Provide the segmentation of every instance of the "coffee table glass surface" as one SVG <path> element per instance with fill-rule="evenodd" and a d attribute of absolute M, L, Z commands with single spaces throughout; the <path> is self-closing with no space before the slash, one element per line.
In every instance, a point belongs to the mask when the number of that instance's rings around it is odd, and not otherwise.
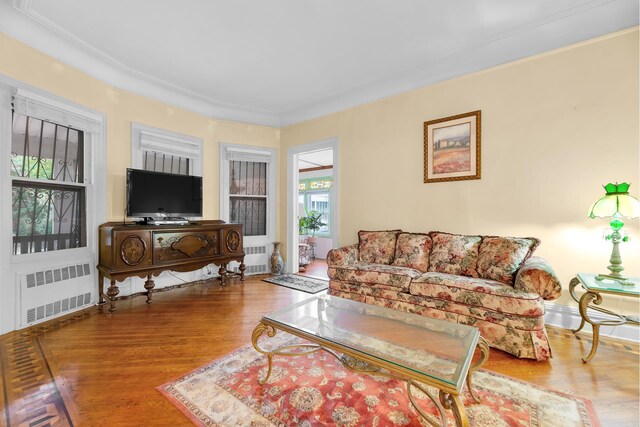
<path fill-rule="evenodd" d="M 327 295 L 321 295 L 305 300 L 264 316 L 263 322 L 273 323 L 277 328 L 282 330 L 293 329 L 298 336 L 313 338 L 313 341 L 351 350 L 353 354 L 383 366 L 388 366 L 406 373 L 413 377 L 429 377 L 433 382 L 448 384 L 460 391 L 466 378 L 479 337 L 479 330 L 474 327 L 431 318 Z"/>

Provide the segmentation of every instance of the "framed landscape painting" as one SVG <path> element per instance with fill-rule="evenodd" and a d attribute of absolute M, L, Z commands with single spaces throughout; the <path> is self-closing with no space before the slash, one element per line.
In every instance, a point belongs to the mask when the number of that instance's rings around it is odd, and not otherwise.
<path fill-rule="evenodd" d="M 481 173 L 481 110 L 424 122 L 424 183 L 480 179 Z"/>

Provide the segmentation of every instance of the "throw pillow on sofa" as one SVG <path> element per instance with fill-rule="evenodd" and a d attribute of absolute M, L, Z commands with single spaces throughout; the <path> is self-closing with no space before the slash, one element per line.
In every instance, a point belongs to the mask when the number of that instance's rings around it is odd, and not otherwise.
<path fill-rule="evenodd" d="M 432 241 L 428 234 L 420 233 L 400 233 L 397 238 L 395 253 L 395 258 L 393 262 L 393 266 L 398 266 L 412 268 L 424 272 L 428 272 L 429 261 L 432 245 Z"/>
<path fill-rule="evenodd" d="M 525 238 L 499 237 L 485 236 L 482 240 L 479 250 L 477 266 L 477 271 L 481 278 L 495 280 L 513 286 L 516 273 L 524 261 L 532 255 L 535 249 L 540 243 L 538 239 L 529 237 Z"/>
<path fill-rule="evenodd" d="M 459 235 L 439 232 L 428 233 L 433 241 L 430 259 L 429 271 L 443 273 L 473 277 L 479 277 L 477 270 L 478 251 L 482 237 L 480 236 Z"/>
<path fill-rule="evenodd" d="M 359 261 L 364 263 L 391 264 L 394 258 L 396 245 L 397 236 L 403 231 L 398 229 L 397 230 L 375 231 L 359 231 L 358 235 L 359 239 Z"/>

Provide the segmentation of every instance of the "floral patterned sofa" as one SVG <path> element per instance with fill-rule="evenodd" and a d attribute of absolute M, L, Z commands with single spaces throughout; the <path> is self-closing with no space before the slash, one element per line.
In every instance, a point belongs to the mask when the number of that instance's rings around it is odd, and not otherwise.
<path fill-rule="evenodd" d="M 540 243 L 538 239 L 454 234 L 440 232 L 420 233 L 407 233 L 400 230 L 360 231 L 358 243 L 329 251 L 327 259 L 330 282 L 329 293 L 336 296 L 478 327 L 490 346 L 506 351 L 518 357 L 545 360 L 551 357 L 551 351 L 544 324 L 545 306 L 543 301 L 557 299 L 561 293 L 561 283 L 546 260 L 531 255 Z"/>

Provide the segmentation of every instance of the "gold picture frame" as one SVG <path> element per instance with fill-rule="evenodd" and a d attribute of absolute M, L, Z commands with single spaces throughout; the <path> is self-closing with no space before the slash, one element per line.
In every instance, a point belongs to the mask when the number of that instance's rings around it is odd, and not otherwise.
<path fill-rule="evenodd" d="M 481 110 L 461 114 L 424 122 L 424 183 L 444 182 L 481 179 Z"/>

